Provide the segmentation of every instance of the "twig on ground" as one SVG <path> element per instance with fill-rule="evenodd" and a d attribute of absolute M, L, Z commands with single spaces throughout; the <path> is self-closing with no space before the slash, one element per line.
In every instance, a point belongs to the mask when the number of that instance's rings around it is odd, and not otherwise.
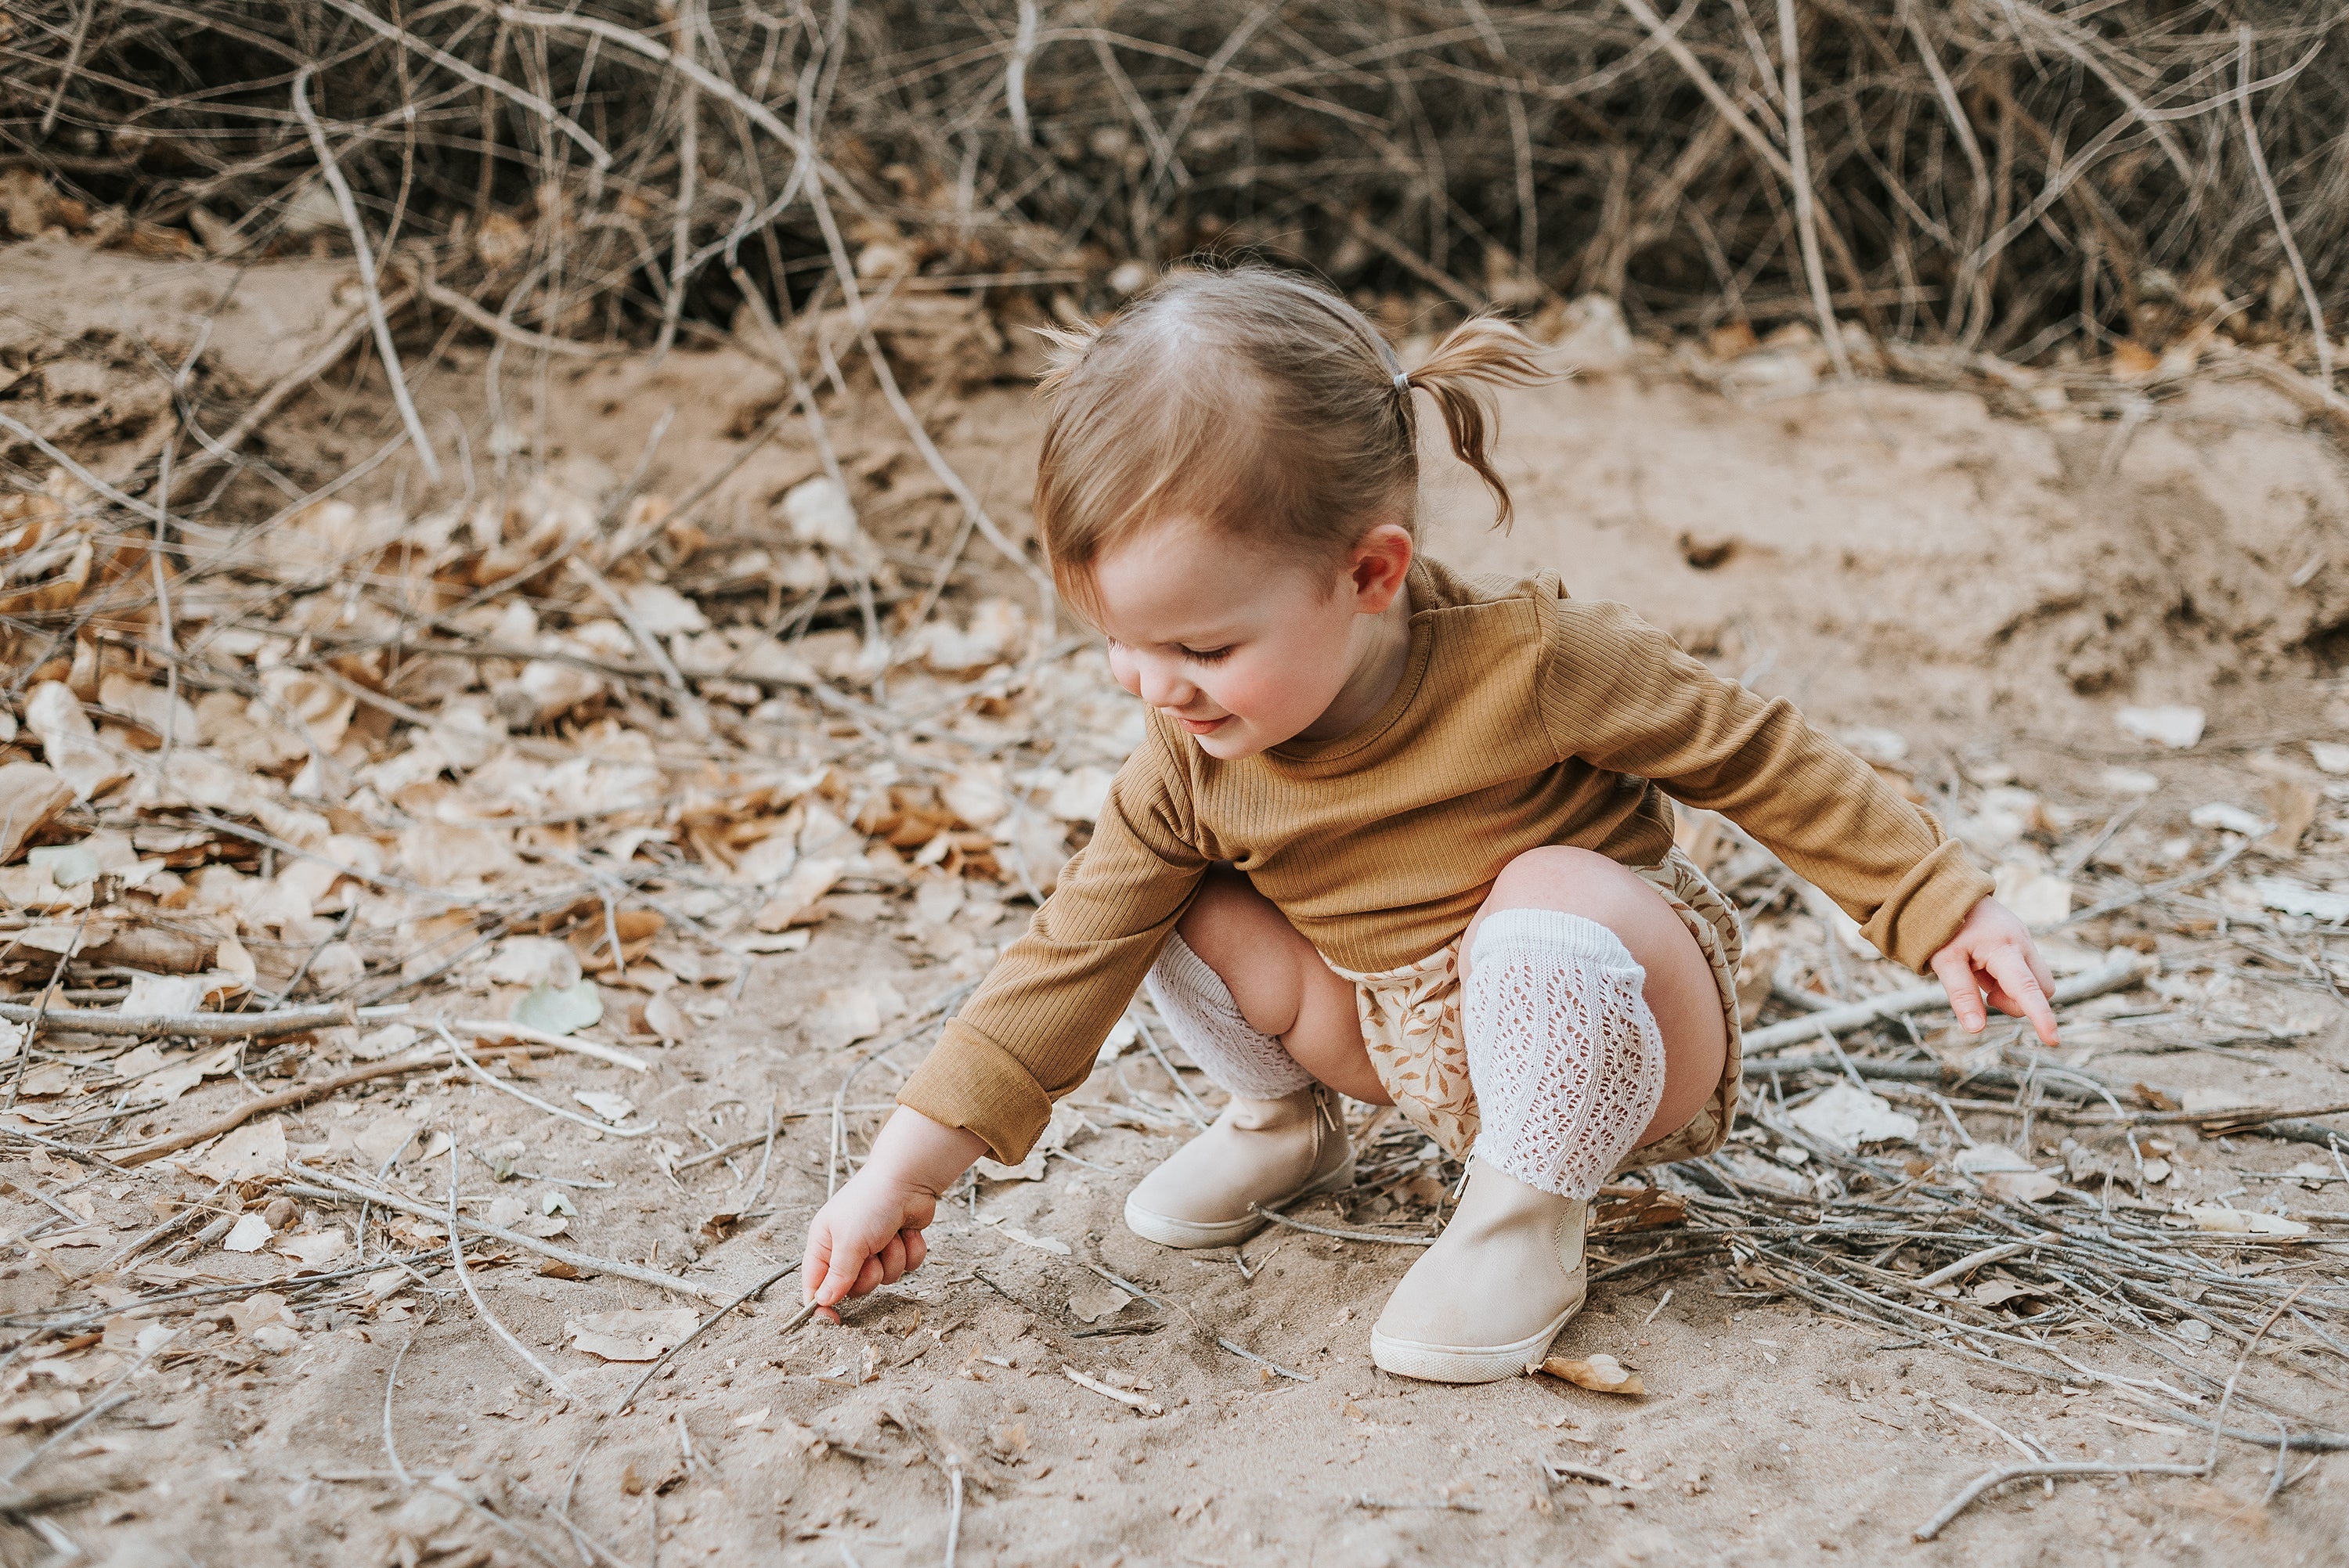
<path fill-rule="evenodd" d="M 1769 1071 L 1769 1062 L 1752 1059 L 1760 1054 L 1813 1040 L 1823 1033 L 1841 1037 L 1873 1023 L 1907 1014 L 1949 1010 L 1950 1003 L 1946 989 L 1937 983 L 1905 989 L 1857 1003 L 1830 1007 L 1788 1022 L 1744 1032 L 1741 1043 L 1747 1075 Z M 2057 983 L 2050 997 L 2058 1007 L 2133 985 L 2148 970 L 2146 959 L 2131 953 Z"/>
<path fill-rule="evenodd" d="M 1137 1393 L 1119 1388 L 1112 1385 L 1092 1377 L 1070 1366 L 1064 1366 L 1063 1373 L 1071 1382 L 1127 1406 L 1147 1417 L 1158 1417 L 1164 1414 L 1163 1407 Z"/>
<path fill-rule="evenodd" d="M 477 1314 L 495 1335 L 559 1396 L 567 1400 L 576 1397 L 567 1381 L 543 1363 L 491 1312 L 475 1286 L 464 1259 L 458 1206 L 459 1171 L 456 1144 L 452 1138 L 448 1149 L 449 1171 L 449 1192 L 447 1211 L 448 1253 L 452 1269 Z"/>
<path fill-rule="evenodd" d="M 1999 1468 L 1978 1476 L 1915 1532 L 1912 1538 L 1920 1542 L 1932 1541 L 1941 1531 L 1984 1493 L 2013 1480 L 2028 1479 L 2150 1474 L 2200 1477 L 2208 1473 L 2207 1464 L 2082 1462 L 2034 1462 Z"/>
<path fill-rule="evenodd" d="M 404 1006 L 357 1009 L 346 1002 L 279 1011 L 245 1014 L 211 1013 L 127 1017 L 113 1012 L 50 1011 L 46 1016 L 52 1026 L 72 1031 L 115 1037 L 155 1037 L 215 1039 L 263 1037 L 353 1024 L 365 1017 L 389 1017 L 406 1010 Z M 32 1022 L 39 1009 L 0 1001 L 0 1018 L 20 1023 Z"/>
<path fill-rule="evenodd" d="M 1274 1223 L 1296 1230 L 1342 1240 L 1413 1246 L 1432 1246 L 1438 1238 L 1432 1236 L 1403 1236 L 1327 1227 L 1294 1219 L 1282 1213 L 1251 1203 L 1251 1211 Z"/>
<path fill-rule="evenodd" d="M 658 1122 L 648 1122 L 632 1128 L 575 1113 L 541 1099 L 487 1071 L 468 1053 L 445 1026 L 435 1025 L 450 1052 L 474 1077 L 542 1111 L 610 1136 L 625 1139 L 643 1138 L 658 1130 Z"/>
<path fill-rule="evenodd" d="M 457 1223 L 463 1228 L 591 1273 L 634 1280 L 673 1293 L 711 1302 L 725 1300 L 720 1292 L 682 1278 L 620 1261 L 602 1258 L 460 1214 Z M 326 1171 L 306 1172 L 320 1187 L 294 1183 L 281 1189 L 294 1195 L 356 1198 L 440 1223 L 446 1220 L 441 1209 Z"/>

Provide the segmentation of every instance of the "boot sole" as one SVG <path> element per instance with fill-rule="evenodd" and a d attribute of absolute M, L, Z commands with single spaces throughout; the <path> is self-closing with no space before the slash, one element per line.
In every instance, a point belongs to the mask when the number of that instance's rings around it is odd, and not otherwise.
<path fill-rule="evenodd" d="M 1573 1301 L 1537 1334 L 1510 1344 L 1485 1346 L 1466 1346 L 1438 1345 L 1388 1336 L 1374 1327 L 1371 1338 L 1372 1359 L 1378 1367 L 1394 1376 L 1444 1384 L 1478 1384 L 1524 1376 L 1585 1303 L 1585 1291 L 1578 1287 Z"/>
<path fill-rule="evenodd" d="M 1170 1248 L 1190 1250 L 1235 1245 L 1264 1228 L 1269 1222 L 1257 1213 L 1223 1222 L 1188 1221 L 1140 1209 L 1130 1196 L 1124 1207 L 1123 1219 L 1128 1229 L 1142 1238 Z M 1268 1201 L 1267 1207 L 1352 1185 L 1356 1161 L 1350 1151 L 1340 1165 L 1326 1175 L 1286 1195 Z"/>

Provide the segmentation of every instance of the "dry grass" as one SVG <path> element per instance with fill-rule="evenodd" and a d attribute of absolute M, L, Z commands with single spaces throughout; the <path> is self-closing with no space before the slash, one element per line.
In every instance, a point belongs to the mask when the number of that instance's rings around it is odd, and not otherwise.
<path fill-rule="evenodd" d="M 445 3 L 391 8 L 352 0 L 36 1 L 0 37 L 0 153 L 43 173 L 91 221 L 145 248 L 347 245 L 317 152 L 328 149 L 388 268 L 425 276 L 438 306 L 523 342 L 657 338 L 730 319 L 750 294 L 777 315 L 910 268 L 909 287 L 998 286 L 1090 312 L 1114 302 L 1122 263 L 1152 267 L 1197 249 L 1256 249 L 1316 265 L 1406 324 L 1457 308 L 1609 293 L 1648 328 L 1844 319 L 1872 335 L 2036 360 L 2063 347 L 2095 358 L 2124 338 L 2151 348 L 2222 320 L 2237 340 L 2307 339 L 2312 316 L 2342 314 L 2349 286 L 2349 194 L 2339 150 L 2349 67 L 2324 8 L 2270 1 L 2116 0 L 2041 5 L 2011 0 L 1690 5 L 1666 15 L 1642 0 L 1576 0 L 1572 5 L 1142 3 L 1079 11 L 1023 1 L 816 8 L 608 0 L 571 13 Z M 312 136 L 295 102 L 305 82 L 326 124 Z M 16 215 L 53 220 L 19 185 Z"/>

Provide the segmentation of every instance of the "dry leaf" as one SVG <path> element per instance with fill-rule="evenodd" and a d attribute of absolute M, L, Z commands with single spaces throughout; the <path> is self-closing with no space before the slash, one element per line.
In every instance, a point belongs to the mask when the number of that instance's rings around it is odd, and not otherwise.
<path fill-rule="evenodd" d="M 1068 1304 L 1070 1313 L 1084 1324 L 1093 1324 L 1120 1312 L 1135 1298 L 1121 1288 L 1103 1284 L 1088 1287 L 1071 1295 Z"/>
<path fill-rule="evenodd" d="M 2250 886 L 2263 906 L 2283 913 L 2304 916 L 2327 923 L 2349 920 L 2349 892 L 2313 889 L 2285 878 L 2264 878 L 2253 880 Z"/>
<path fill-rule="evenodd" d="M 273 1233 L 267 1222 L 258 1212 L 243 1213 L 222 1241 L 222 1249 L 230 1252 L 249 1253 L 257 1252 L 270 1241 Z"/>
<path fill-rule="evenodd" d="M 577 985 L 583 976 L 578 954 L 567 942 L 549 936 L 512 936 L 501 942 L 481 975 L 492 984 L 533 988 L 543 985 L 562 990 Z"/>
<path fill-rule="evenodd" d="M 2269 1213 L 2239 1211 L 2218 1204 L 2188 1205 L 2182 1212 L 2202 1231 L 2221 1233 L 2293 1237 L 2309 1234 L 2311 1228 L 2308 1224 Z"/>
<path fill-rule="evenodd" d="M 2131 382 L 2140 382 L 2152 379 L 2160 372 L 2163 361 L 2161 356 L 2131 339 L 2122 339 L 2116 344 L 2110 360 L 2112 373 L 2116 379 Z"/>
<path fill-rule="evenodd" d="M 1018 1243 L 1062 1257 L 1073 1255 L 1069 1244 L 1055 1238 L 1036 1235 L 1014 1226 L 1007 1225 L 1001 1227 L 1001 1233 Z"/>
<path fill-rule="evenodd" d="M 306 1270 L 316 1271 L 326 1268 L 350 1251 L 350 1243 L 344 1230 L 336 1225 L 322 1231 L 282 1237 L 274 1250 L 281 1255 L 295 1258 Z"/>
<path fill-rule="evenodd" d="M 0 767 L 0 864 L 13 863 L 28 836 L 45 826 L 76 797 L 73 786 L 54 769 L 40 763 L 19 760 Z"/>
<path fill-rule="evenodd" d="M 285 1327 L 299 1327 L 299 1321 L 291 1311 L 284 1295 L 263 1290 L 229 1305 L 224 1309 L 238 1334 L 250 1335 L 258 1328 L 272 1324 Z"/>
<path fill-rule="evenodd" d="M 2054 1195 L 2063 1185 L 2055 1176 L 2033 1171 L 1993 1171 L 1981 1178 L 1983 1193 L 1996 1200 L 2026 1203 L 2035 1203 Z"/>
<path fill-rule="evenodd" d="M 877 1035 L 886 1021 L 904 1012 L 903 997 L 885 983 L 875 983 L 828 988 L 819 993 L 815 1008 L 808 1015 L 803 1026 L 809 1042 L 821 1048 L 838 1048 Z"/>
<path fill-rule="evenodd" d="M 1621 1233 L 1661 1228 L 1685 1222 L 1688 1201 L 1682 1194 L 1661 1188 L 1649 1186 L 1605 1187 L 1590 1217 L 1589 1231 L 1592 1234 Z"/>
<path fill-rule="evenodd" d="M 46 681 L 36 685 L 24 700 L 23 717 L 26 729 L 41 741 L 48 768 L 71 789 L 75 799 L 87 800 L 130 776 L 130 767 L 99 739 L 79 699 L 62 682 Z"/>
<path fill-rule="evenodd" d="M 207 988 L 202 979 L 195 976 L 140 974 L 133 975 L 129 989 L 117 1010 L 123 1017 L 159 1017 L 190 1014 L 199 1011 Z"/>
<path fill-rule="evenodd" d="M 803 480 L 786 492 L 778 509 L 795 540 L 844 552 L 854 551 L 863 536 L 852 501 L 840 482 L 823 475 Z"/>
<path fill-rule="evenodd" d="M 674 1044 L 690 1035 L 693 1027 L 692 1021 L 667 991 L 651 997 L 644 1006 L 643 1016 L 646 1027 L 661 1037 L 664 1042 Z"/>
<path fill-rule="evenodd" d="M 387 1059 L 409 1049 L 422 1037 L 421 1031 L 410 1025 L 395 1021 L 357 1037 L 349 1047 L 351 1055 L 362 1061 L 376 1061 Z"/>
<path fill-rule="evenodd" d="M 732 944 L 746 954 L 761 954 L 797 953 L 804 950 L 812 940 L 812 932 L 803 926 L 778 934 L 755 933 L 729 939 Z"/>
<path fill-rule="evenodd" d="M 1837 1149 L 1850 1151 L 1865 1142 L 1913 1140 L 1920 1127 L 1916 1117 L 1896 1110 L 1879 1096 L 1840 1080 L 1786 1115 L 1794 1127 Z"/>
<path fill-rule="evenodd" d="M 955 775 L 939 789 L 939 799 L 958 822 L 968 829 L 983 830 L 993 826 L 1010 811 L 1010 804 L 999 769 L 984 765 Z"/>
<path fill-rule="evenodd" d="M 1994 895 L 2032 930 L 2044 930 L 2059 924 L 2069 915 L 2075 892 L 2070 882 L 2034 861 L 2026 860 L 2002 862 L 1994 871 Z"/>
<path fill-rule="evenodd" d="M 360 1161 L 371 1174 L 382 1169 L 406 1149 L 420 1130 L 419 1122 L 397 1115 L 386 1115 L 376 1119 L 353 1138 L 353 1147 Z"/>
<path fill-rule="evenodd" d="M 554 1035 L 565 1036 L 598 1024 L 604 1016 L 601 993 L 594 981 L 583 980 L 564 989 L 543 983 L 536 985 L 515 1004 L 510 1017 L 512 1022 Z"/>
<path fill-rule="evenodd" d="M 1552 1356 L 1527 1369 L 1555 1377 L 1578 1387 L 1598 1392 L 1632 1396 L 1644 1395 L 1644 1384 L 1639 1372 L 1624 1367 L 1614 1357 L 1597 1353 L 1585 1360 Z"/>
<path fill-rule="evenodd" d="M 624 1309 L 589 1315 L 565 1324 L 564 1332 L 574 1348 L 609 1362 L 643 1362 L 653 1361 L 691 1334 L 698 1325 L 698 1315 L 689 1308 Z"/>
<path fill-rule="evenodd" d="M 88 883 L 71 890 L 59 887 L 49 864 L 30 864 L 0 870 L 0 899 L 14 906 L 31 912 L 51 913 L 87 908 L 91 901 L 91 890 Z"/>
<path fill-rule="evenodd" d="M 276 1173 L 285 1168 L 287 1156 L 283 1120 L 273 1117 L 232 1130 L 217 1140 L 202 1157 L 186 1167 L 191 1173 L 221 1181 L 242 1181 L 253 1177 Z"/>
<path fill-rule="evenodd" d="M 2282 857 L 2296 853 L 2302 839 L 2314 822 L 2323 798 L 2317 790 L 2295 779 L 2270 779 L 2263 793 L 2263 802 L 2275 825 L 2271 831 L 2259 841 L 2258 848 L 2268 853 Z"/>
<path fill-rule="evenodd" d="M 2189 825 L 2199 829 L 2234 833 L 2255 839 L 2267 834 L 2273 826 L 2269 820 L 2245 809 L 2225 802 L 2212 802 L 2195 808 L 2189 815 Z"/>
<path fill-rule="evenodd" d="M 81 1398 L 71 1389 L 60 1388 L 52 1392 L 30 1396 L 0 1408 L 0 1431 L 12 1431 L 26 1427 L 46 1427 L 70 1417 L 81 1410 Z"/>
<path fill-rule="evenodd" d="M 1976 1304 L 1986 1306 L 1994 1306 L 2019 1299 L 2047 1296 L 2054 1287 L 2001 1278 L 1983 1281 L 1974 1285 L 1968 1294 Z"/>
<path fill-rule="evenodd" d="M 574 1090 L 573 1097 L 575 1101 L 586 1107 L 605 1121 L 616 1124 L 626 1121 L 636 1109 L 632 1101 L 616 1093 L 595 1090 Z"/>
<path fill-rule="evenodd" d="M 766 934 L 781 933 L 793 926 L 814 923 L 823 918 L 819 909 L 820 901 L 829 892 L 845 870 L 846 862 L 839 858 L 817 857 L 800 861 L 775 890 L 754 921 L 755 929 Z"/>

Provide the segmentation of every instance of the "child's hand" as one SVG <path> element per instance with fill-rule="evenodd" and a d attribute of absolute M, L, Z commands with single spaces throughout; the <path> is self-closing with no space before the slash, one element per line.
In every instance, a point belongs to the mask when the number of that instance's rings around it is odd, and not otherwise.
<path fill-rule="evenodd" d="M 1980 1033 L 1987 1022 L 1982 997 L 2007 1015 L 2027 1018 L 2043 1042 L 2051 1048 L 2058 1044 L 2057 1028 L 2049 999 L 2053 978 L 2023 922 L 1993 898 L 1985 897 L 1977 903 L 1956 935 L 1930 959 L 1930 967 L 1945 985 L 1960 1024 L 1970 1033 Z"/>
<path fill-rule="evenodd" d="M 895 1281 L 922 1264 L 927 1253 L 923 1232 L 934 1219 L 941 1193 L 988 1150 L 985 1142 L 968 1131 L 944 1127 L 907 1108 L 900 1107 L 883 1129 L 864 1166 L 826 1202 L 811 1222 L 802 1264 L 803 1299 L 821 1303 L 820 1315 L 837 1324 L 839 1303 Z"/>

